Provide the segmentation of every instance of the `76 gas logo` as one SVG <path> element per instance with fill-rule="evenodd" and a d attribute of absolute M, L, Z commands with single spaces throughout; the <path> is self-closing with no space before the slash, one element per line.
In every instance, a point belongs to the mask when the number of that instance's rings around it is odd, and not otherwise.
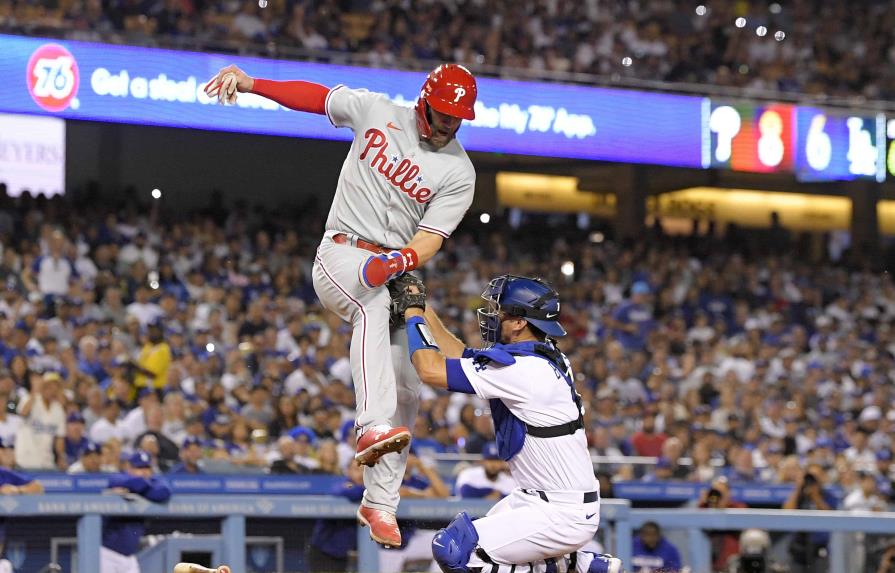
<path fill-rule="evenodd" d="M 45 44 L 39 48 L 31 55 L 27 67 L 27 85 L 32 99 L 43 109 L 52 112 L 62 111 L 70 106 L 77 107 L 77 100 L 74 99 L 77 94 L 79 83 L 79 73 L 76 60 L 70 52 L 62 46 L 57 44 Z"/>

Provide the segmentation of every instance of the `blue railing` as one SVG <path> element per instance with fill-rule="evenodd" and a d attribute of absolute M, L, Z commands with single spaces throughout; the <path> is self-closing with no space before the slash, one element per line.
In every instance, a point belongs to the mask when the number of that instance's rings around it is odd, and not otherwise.
<path fill-rule="evenodd" d="M 205 474 L 191 475 L 175 474 L 166 476 L 176 494 L 207 494 L 326 495 L 345 477 L 320 475 L 292 475 L 286 476 L 225 474 L 221 475 Z M 675 481 L 646 482 L 640 481 L 622 481 L 613 483 L 615 496 L 637 502 L 682 503 L 698 499 L 701 491 L 709 487 L 706 483 Z M 48 493 L 99 493 L 108 486 L 109 474 L 92 474 L 68 475 L 57 473 L 30 474 L 40 482 Z M 731 483 L 731 494 L 734 499 L 750 505 L 782 505 L 792 491 L 793 486 L 757 483 Z M 830 487 L 828 492 L 839 500 L 842 496 L 841 487 Z"/>
<path fill-rule="evenodd" d="M 98 571 L 102 516 L 128 516 L 154 518 L 200 518 L 221 520 L 221 548 L 217 556 L 237 573 L 246 572 L 246 518 L 283 519 L 353 519 L 357 506 L 339 497 L 321 496 L 284 496 L 176 495 L 166 504 L 155 504 L 140 498 L 129 501 L 117 496 L 103 495 L 57 495 L 0 497 L 0 516 L 21 518 L 56 516 L 77 517 L 78 572 Z M 895 535 L 895 513 L 823 511 L 657 509 L 631 509 L 629 500 L 603 500 L 601 508 L 601 528 L 608 531 L 608 549 L 626 561 L 630 561 L 632 531 L 647 521 L 655 521 L 665 528 L 685 530 L 687 535 L 686 560 L 694 573 L 707 573 L 711 570 L 709 540 L 706 530 L 740 530 L 753 527 L 771 531 L 815 531 L 832 533 L 829 547 L 830 573 L 847 573 L 848 533 L 860 532 Z M 448 500 L 404 500 L 399 508 L 398 519 L 420 519 L 446 522 L 461 510 L 476 516 L 484 515 L 491 506 L 490 501 Z M 358 573 L 372 573 L 378 570 L 378 551 L 365 529 L 358 528 Z"/>

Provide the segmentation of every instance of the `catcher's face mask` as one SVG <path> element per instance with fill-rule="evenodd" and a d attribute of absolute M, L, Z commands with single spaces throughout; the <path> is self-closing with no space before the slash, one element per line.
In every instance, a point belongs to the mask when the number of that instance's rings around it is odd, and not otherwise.
<path fill-rule="evenodd" d="M 501 310 L 500 299 L 509 276 L 505 275 L 491 280 L 482 294 L 482 298 L 486 301 L 487 305 L 476 310 L 482 338 L 487 345 L 492 345 L 498 343 L 500 338 L 501 320 L 500 314 Z"/>

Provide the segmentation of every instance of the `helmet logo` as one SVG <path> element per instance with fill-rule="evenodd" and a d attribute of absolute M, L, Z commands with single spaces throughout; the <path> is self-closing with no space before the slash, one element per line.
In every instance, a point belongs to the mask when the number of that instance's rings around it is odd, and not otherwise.
<path fill-rule="evenodd" d="M 455 97 L 453 101 L 453 103 L 457 103 L 465 94 L 466 96 L 466 90 L 462 87 L 457 87 L 454 89 L 455 93 Z"/>

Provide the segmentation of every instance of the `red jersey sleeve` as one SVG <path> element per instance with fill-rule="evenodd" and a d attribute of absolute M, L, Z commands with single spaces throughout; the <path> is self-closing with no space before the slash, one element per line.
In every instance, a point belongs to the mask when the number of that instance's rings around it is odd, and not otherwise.
<path fill-rule="evenodd" d="M 316 83 L 298 80 L 284 81 L 279 81 L 256 78 L 251 93 L 263 96 L 293 110 L 325 115 L 325 101 L 330 89 L 325 86 Z"/>

